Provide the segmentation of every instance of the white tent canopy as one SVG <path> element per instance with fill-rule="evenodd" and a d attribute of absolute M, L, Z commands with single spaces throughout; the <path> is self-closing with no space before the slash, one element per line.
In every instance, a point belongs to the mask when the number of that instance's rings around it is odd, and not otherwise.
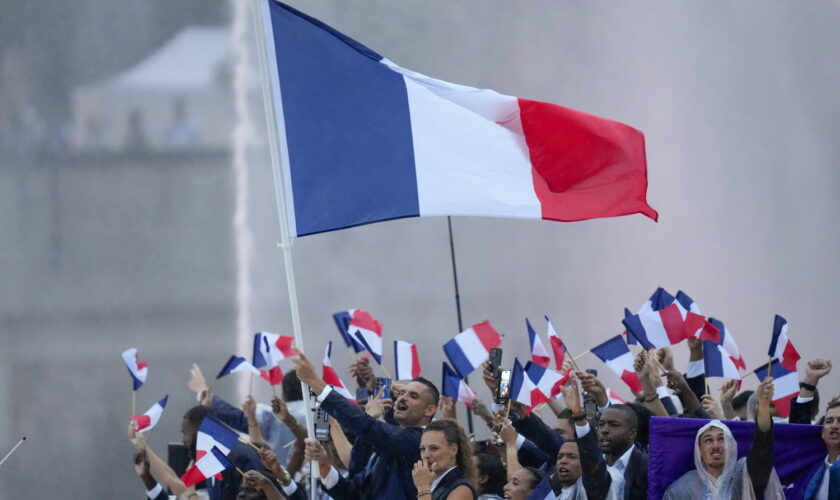
<path fill-rule="evenodd" d="M 177 103 L 182 103 L 190 124 L 198 133 L 194 148 L 215 149 L 228 147 L 231 132 L 232 112 L 229 80 L 232 49 L 229 29 L 220 27 L 185 27 L 158 49 L 136 64 L 123 72 L 93 83 L 77 87 L 72 95 L 77 148 L 84 149 L 121 150 L 128 142 L 129 126 L 133 114 L 150 150 L 164 150 L 172 148 L 167 139 L 167 129 L 173 124 Z"/>

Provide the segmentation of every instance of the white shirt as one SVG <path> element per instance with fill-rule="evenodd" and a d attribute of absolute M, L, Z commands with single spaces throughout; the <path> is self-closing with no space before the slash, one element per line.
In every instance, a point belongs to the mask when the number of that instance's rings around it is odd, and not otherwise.
<path fill-rule="evenodd" d="M 614 464 L 608 467 L 616 471 L 619 475 L 623 476 L 628 466 L 630 458 L 634 449 L 632 444 L 615 462 Z"/>

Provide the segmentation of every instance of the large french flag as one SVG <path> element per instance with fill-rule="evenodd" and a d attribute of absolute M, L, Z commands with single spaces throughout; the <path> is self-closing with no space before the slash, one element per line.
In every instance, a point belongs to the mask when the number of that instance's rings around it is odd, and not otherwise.
<path fill-rule="evenodd" d="M 168 394 L 164 398 L 157 402 L 142 415 L 132 416 L 129 418 L 137 423 L 137 432 L 144 432 L 150 430 L 156 426 L 160 419 L 167 403 L 168 399 Z"/>
<path fill-rule="evenodd" d="M 616 336 L 597 346 L 589 350 L 600 359 L 625 382 L 633 393 L 638 395 L 642 390 L 642 385 L 635 372 L 633 356 L 621 335 Z"/>
<path fill-rule="evenodd" d="M 278 1 L 262 2 L 268 63 L 284 172 L 286 211 L 291 234 L 301 236 L 398 218 L 443 215 L 495 216 L 570 221 L 641 213 L 655 220 L 658 214 L 646 203 L 647 174 L 643 133 L 627 125 L 552 104 L 538 102 L 438 80 L 403 68 L 321 22 Z"/>
<path fill-rule="evenodd" d="M 783 417 L 788 417 L 790 413 L 790 408 L 791 400 L 798 395 L 800 390 L 797 372 L 788 370 L 780 364 L 778 360 L 774 360 L 771 364 L 769 374 L 773 378 L 774 390 L 773 401 L 779 415 Z M 754 372 L 760 381 L 764 380 L 768 374 L 767 365 L 763 365 Z"/>
<path fill-rule="evenodd" d="M 219 379 L 230 374 L 238 372 L 249 372 L 259 376 L 260 371 L 249 362 L 248 362 L 246 358 L 234 355 L 232 355 L 220 371 L 216 378 Z"/>
<path fill-rule="evenodd" d="M 549 366 L 551 359 L 547 350 L 536 332 L 531 325 L 528 319 L 526 317 L 526 326 L 531 353 L 531 360 L 538 365 L 545 367 Z"/>
<path fill-rule="evenodd" d="M 181 478 L 181 480 L 187 488 L 193 486 L 222 472 L 228 468 L 233 467 L 233 465 L 227 458 L 224 452 L 220 451 L 217 447 L 213 447 L 205 454 L 188 470 L 184 474 Z"/>
<path fill-rule="evenodd" d="M 556 369 L 561 370 L 567 351 L 566 347 L 562 340 L 556 331 L 547 315 L 545 317 L 547 324 L 547 333 L 554 357 Z"/>
<path fill-rule="evenodd" d="M 491 325 L 489 321 L 484 321 L 469 328 L 444 344 L 443 348 L 446 355 L 452 365 L 461 378 L 466 377 L 480 366 L 485 361 L 489 358 L 490 349 L 498 347 L 501 343 L 501 336 Z"/>
<path fill-rule="evenodd" d="M 732 358 L 722 345 L 708 341 L 703 341 L 703 351 L 704 369 L 705 377 L 709 378 L 714 377 L 732 379 L 740 379 L 740 373 Z"/>
<path fill-rule="evenodd" d="M 787 320 L 779 315 L 775 315 L 773 333 L 769 350 L 769 356 L 778 359 L 782 367 L 791 371 L 796 371 L 797 363 L 800 358 L 799 354 L 790 340 L 787 334 L 788 326 Z"/>
<path fill-rule="evenodd" d="M 743 357 L 731 333 L 722 321 L 710 317 L 709 322 L 715 326 L 719 330 L 721 339 L 719 343 L 721 344 L 738 370 L 746 370 L 747 366 Z"/>
<path fill-rule="evenodd" d="M 416 344 L 403 341 L 394 341 L 395 376 L 397 380 L 411 380 L 421 375 L 421 368 Z"/>
<path fill-rule="evenodd" d="M 132 378 L 133 386 L 134 391 L 138 390 L 146 381 L 148 374 L 148 370 L 147 363 L 139 361 L 138 349 L 134 348 L 130 348 L 122 352 L 121 356 Z"/>
<path fill-rule="evenodd" d="M 346 386 L 340 379 L 332 365 L 331 358 L 331 349 L 332 343 L 330 340 L 326 346 L 324 356 L 322 363 L 322 378 L 326 384 L 330 385 L 333 389 L 346 398 L 354 402 L 355 402 L 355 399 Z"/>

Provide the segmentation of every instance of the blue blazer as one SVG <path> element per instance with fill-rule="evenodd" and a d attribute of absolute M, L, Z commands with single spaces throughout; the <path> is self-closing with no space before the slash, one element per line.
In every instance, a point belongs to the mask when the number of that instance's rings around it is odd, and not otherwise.
<path fill-rule="evenodd" d="M 828 469 L 829 477 L 829 491 L 828 496 L 829 500 L 836 500 L 840 499 L 840 462 L 836 462 Z M 821 465 L 807 486 L 804 497 L 805 500 L 813 500 L 819 489 L 826 472 L 824 465 Z"/>
<path fill-rule="evenodd" d="M 411 474 L 414 465 L 420 458 L 419 448 L 422 431 L 421 427 L 410 427 L 404 428 L 397 425 L 379 421 L 370 417 L 361 409 L 333 390 L 321 403 L 321 407 L 344 427 L 352 431 L 357 437 L 356 446 L 362 444 L 369 447 L 373 460 L 368 461 L 371 465 L 358 470 L 358 460 L 352 465 L 359 471 L 346 478 L 340 478 L 336 486 L 328 490 L 328 494 L 336 500 L 351 499 L 370 500 L 375 499 L 404 500 L 415 500 L 417 493 Z"/>

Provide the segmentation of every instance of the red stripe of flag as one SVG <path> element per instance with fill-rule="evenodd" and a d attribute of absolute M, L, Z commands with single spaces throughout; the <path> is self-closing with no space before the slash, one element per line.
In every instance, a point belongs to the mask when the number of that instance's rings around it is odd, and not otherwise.
<path fill-rule="evenodd" d="M 499 334 L 490 324 L 489 320 L 485 320 L 484 322 L 473 325 L 472 328 L 478 338 L 486 350 L 498 347 L 501 343 L 501 339 Z"/>

